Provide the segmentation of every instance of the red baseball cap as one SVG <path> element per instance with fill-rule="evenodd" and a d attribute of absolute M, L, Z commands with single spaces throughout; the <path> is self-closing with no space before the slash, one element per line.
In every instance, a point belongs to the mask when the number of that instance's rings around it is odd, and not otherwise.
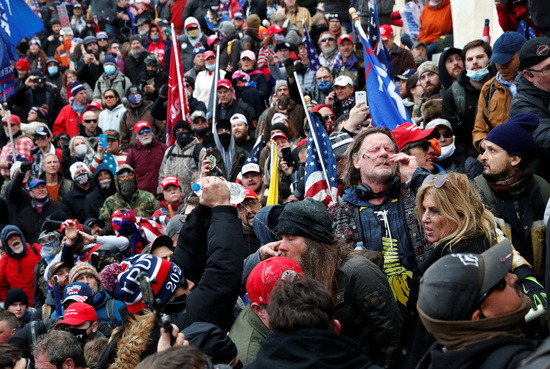
<path fill-rule="evenodd" d="M 392 27 L 390 26 L 392 25 L 384 24 L 380 26 L 380 34 L 382 41 L 386 41 L 387 40 L 394 35 L 394 32 Z"/>
<path fill-rule="evenodd" d="M 423 130 L 414 124 L 407 122 L 402 124 L 395 128 L 392 132 L 398 146 L 399 151 L 408 143 L 424 140 L 428 140 L 437 136 L 437 132 L 434 133 L 435 127 L 427 130 Z"/>
<path fill-rule="evenodd" d="M 86 111 L 90 111 L 92 107 L 93 108 L 96 108 L 100 110 L 102 110 L 102 104 L 96 101 L 91 101 L 93 102 L 89 103 L 85 110 Z"/>
<path fill-rule="evenodd" d="M 278 137 L 280 137 L 284 138 L 288 140 L 288 137 L 282 132 L 276 132 L 272 133 L 272 134 L 270 139 L 272 140 Z"/>
<path fill-rule="evenodd" d="M 161 187 L 163 191 L 168 185 L 174 185 L 181 188 L 181 186 L 179 180 L 176 176 L 166 176 L 161 182 Z"/>
<path fill-rule="evenodd" d="M 353 39 L 351 35 L 349 34 L 344 34 L 339 37 L 338 36 L 337 44 L 340 45 L 344 40 L 348 40 L 349 41 L 353 44 Z"/>
<path fill-rule="evenodd" d="M 215 53 L 213 51 L 209 50 L 205 52 L 204 52 L 203 56 L 203 60 L 204 58 L 205 60 L 210 57 L 216 57 Z"/>
<path fill-rule="evenodd" d="M 198 28 L 198 24 L 196 22 L 192 22 L 188 24 L 185 27 L 185 29 L 188 29 L 193 27 Z"/>
<path fill-rule="evenodd" d="M 88 304 L 81 302 L 75 302 L 66 309 L 64 313 L 64 319 L 56 324 L 56 328 L 62 324 L 73 326 L 79 325 L 87 321 L 96 322 L 98 317 L 94 308 Z"/>
<path fill-rule="evenodd" d="M 140 121 L 136 123 L 134 127 L 134 132 L 137 133 L 143 129 L 146 128 L 152 129 L 151 128 L 150 124 L 146 121 Z"/>
<path fill-rule="evenodd" d="M 218 81 L 217 85 L 217 89 L 221 87 L 222 87 L 229 89 L 233 89 L 233 87 L 230 80 L 228 79 L 222 79 Z"/>
<path fill-rule="evenodd" d="M 299 278 L 303 277 L 303 271 L 299 264 L 293 259 L 285 257 L 272 257 L 257 264 L 252 270 L 248 277 L 246 284 L 246 288 L 248 295 L 250 301 L 260 304 L 268 304 L 270 296 L 274 286 L 279 280 L 298 277 Z"/>
<path fill-rule="evenodd" d="M 21 120 L 18 116 L 14 114 L 10 114 L 10 124 L 13 125 L 19 125 L 21 124 Z M 2 120 L 3 122 L 7 122 L 7 118 L 5 116 Z"/>
<path fill-rule="evenodd" d="M 245 191 L 245 199 L 252 199 L 259 200 L 259 199 L 257 195 L 253 189 L 249 187 L 244 187 Z"/>
<path fill-rule="evenodd" d="M 284 31 L 283 28 L 282 28 L 277 25 L 271 25 L 271 26 L 267 28 L 266 35 L 274 34 L 283 32 Z"/>

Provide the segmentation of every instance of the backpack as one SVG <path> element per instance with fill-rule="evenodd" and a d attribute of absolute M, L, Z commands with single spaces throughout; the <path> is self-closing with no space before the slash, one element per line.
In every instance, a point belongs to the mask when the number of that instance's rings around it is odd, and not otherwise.
<path fill-rule="evenodd" d="M 197 143 L 194 147 L 192 155 L 180 154 L 173 154 L 173 151 L 176 145 L 172 145 L 168 150 L 168 152 L 166 158 L 172 157 L 185 158 L 193 158 L 198 168 L 202 167 L 199 164 L 199 158 L 200 152 L 203 146 L 199 143 Z"/>

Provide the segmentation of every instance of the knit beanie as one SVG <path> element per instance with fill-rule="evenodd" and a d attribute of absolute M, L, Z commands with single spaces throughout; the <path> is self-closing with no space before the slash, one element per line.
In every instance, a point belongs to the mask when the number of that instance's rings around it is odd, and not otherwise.
<path fill-rule="evenodd" d="M 274 89 L 274 93 L 277 93 L 278 89 L 283 86 L 284 86 L 288 87 L 288 83 L 286 79 L 284 80 L 277 80 Z"/>
<path fill-rule="evenodd" d="M 271 132 L 273 132 L 275 130 L 279 130 L 283 132 L 288 138 L 289 136 L 289 132 L 288 128 L 285 124 L 281 123 L 274 123 L 271 128 Z"/>
<path fill-rule="evenodd" d="M 490 131 L 485 139 L 495 144 L 506 150 L 509 154 L 518 156 L 523 159 L 530 159 L 535 151 L 535 145 L 533 133 L 539 125 L 539 119 L 537 115 L 530 113 L 522 113 L 512 117 L 506 122 L 497 126 Z"/>
<path fill-rule="evenodd" d="M 235 28 L 232 22 L 230 21 L 225 21 L 221 23 L 218 28 L 220 32 L 221 32 L 225 34 L 230 34 L 234 32 L 235 32 Z"/>
<path fill-rule="evenodd" d="M 174 124 L 173 131 L 175 136 L 175 132 L 179 129 L 182 128 L 190 132 L 192 132 L 192 129 L 189 123 L 183 120 L 179 120 Z"/>
<path fill-rule="evenodd" d="M 261 21 L 260 17 L 256 14 L 251 14 L 247 19 L 246 21 L 247 25 L 248 28 L 252 28 L 258 30 L 259 30 L 260 25 Z"/>
<path fill-rule="evenodd" d="M 430 61 L 424 61 L 418 68 L 417 73 L 419 78 L 426 72 L 430 71 L 439 75 L 439 71 L 438 67 L 434 62 Z"/>
<path fill-rule="evenodd" d="M 293 235 L 307 238 L 327 244 L 333 244 L 334 238 L 332 231 L 332 222 L 327 209 L 322 202 L 309 198 L 307 198 L 302 201 L 289 203 L 285 205 L 284 209 L 279 218 L 278 229 L 280 235 Z"/>
<path fill-rule="evenodd" d="M 15 303 L 22 303 L 28 307 L 29 303 L 28 298 L 24 290 L 17 288 L 11 288 L 7 293 L 6 298 L 4 304 L 4 308 L 6 309 L 11 305 Z"/>
<path fill-rule="evenodd" d="M 80 83 L 78 82 L 74 82 L 71 87 L 71 92 L 72 96 L 77 96 L 75 95 L 82 91 L 86 91 L 85 87 Z"/>
<path fill-rule="evenodd" d="M 177 265 L 171 262 L 149 254 L 140 254 L 125 260 L 122 264 L 123 273 L 118 276 L 118 282 L 114 289 L 114 296 L 126 304 L 129 312 L 133 314 L 139 312 L 146 306 L 142 300 L 142 295 L 139 277 L 143 271 L 152 282 L 151 286 L 154 296 L 159 299 L 162 304 L 168 303 L 175 291 L 180 285 L 184 277 L 183 272 Z"/>
<path fill-rule="evenodd" d="M 101 290 L 101 280 L 99 274 L 95 268 L 90 264 L 86 262 L 80 262 L 71 269 L 69 273 L 69 283 L 76 282 L 79 276 L 86 274 L 90 274 L 97 280 L 98 284 L 98 290 Z"/>
<path fill-rule="evenodd" d="M 108 55 L 104 58 L 103 63 L 104 65 L 110 63 L 117 65 L 116 64 L 116 60 L 112 55 Z"/>

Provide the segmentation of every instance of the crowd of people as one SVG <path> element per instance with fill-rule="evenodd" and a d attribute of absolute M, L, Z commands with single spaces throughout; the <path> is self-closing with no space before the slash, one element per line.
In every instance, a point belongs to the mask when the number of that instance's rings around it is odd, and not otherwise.
<path fill-rule="evenodd" d="M 211 368 L 539 368 L 537 359 L 547 356 L 548 319 L 546 315 L 550 237 L 550 169 L 550 27 L 541 0 L 495 1 L 502 34 L 491 44 L 481 38 L 454 46 L 451 0 L 413 0 L 396 10 L 393 1 L 377 0 L 380 40 L 392 59 L 391 79 L 411 119 L 405 123 L 373 121 L 368 104 L 356 100 L 356 92 L 367 91 L 362 47 L 356 27 L 371 27 L 372 8 L 366 0 L 301 1 L 291 0 L 94 0 L 38 1 L 29 5 L 44 23 L 44 31 L 17 44 L 16 87 L 0 110 L 4 130 L 0 134 L 0 368 L 52 369 Z M 316 155 L 334 155 L 337 188 L 324 203 L 309 195 L 313 180 L 309 169 Z M 180 64 L 184 70 L 181 83 L 189 105 L 185 117 L 166 128 L 174 109 L 168 102 L 175 86 L 168 78 Z M 331 151 L 313 151 L 313 122 L 319 122 L 322 136 L 330 138 Z M 348 10 L 355 6 L 361 21 L 352 23 Z"/>

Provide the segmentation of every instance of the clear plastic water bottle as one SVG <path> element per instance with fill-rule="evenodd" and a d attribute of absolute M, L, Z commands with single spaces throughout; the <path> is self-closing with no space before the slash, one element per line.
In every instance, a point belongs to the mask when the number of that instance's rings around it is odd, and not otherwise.
<path fill-rule="evenodd" d="M 240 204 L 244 200 L 245 196 L 245 190 L 243 186 L 237 183 L 224 181 L 223 183 L 226 184 L 230 191 L 230 204 L 235 205 Z M 200 181 L 198 181 L 193 184 L 192 189 L 195 194 L 200 197 L 202 194 L 202 187 Z"/>

